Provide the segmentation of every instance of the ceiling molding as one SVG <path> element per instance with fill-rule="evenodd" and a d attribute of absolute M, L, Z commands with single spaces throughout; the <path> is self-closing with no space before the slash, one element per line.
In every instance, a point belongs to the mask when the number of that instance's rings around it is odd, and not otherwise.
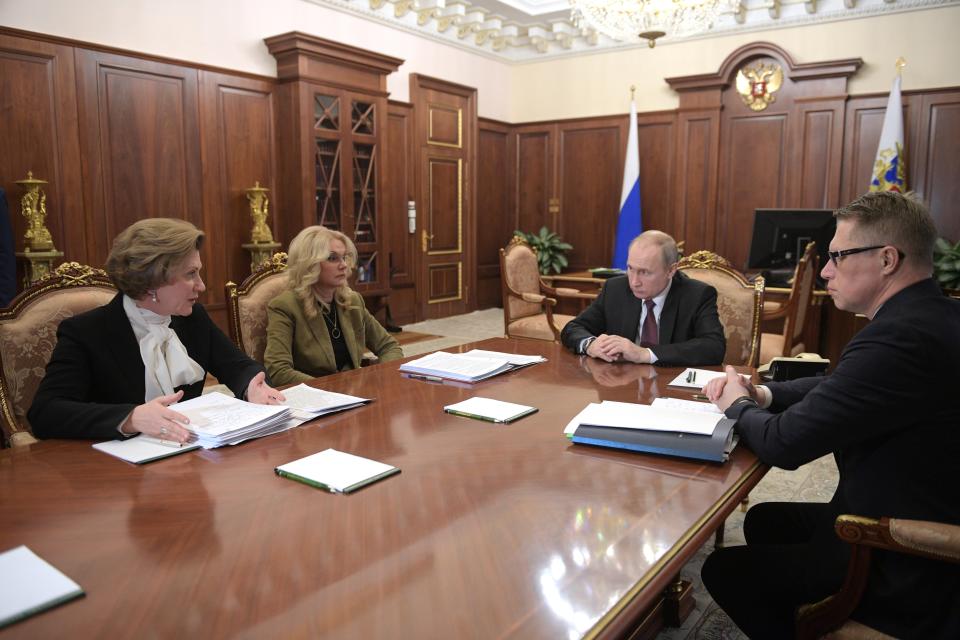
<path fill-rule="evenodd" d="M 307 2 L 353 15 L 504 63 L 515 64 L 544 61 L 550 59 L 647 47 L 646 41 L 620 42 L 571 23 L 568 5 L 550 0 L 302 0 Z M 658 48 L 674 43 L 744 33 L 801 26 L 958 5 L 960 0 L 739 0 L 736 11 L 723 14 L 711 30 L 697 35 L 682 37 L 666 36 L 657 41 Z"/>

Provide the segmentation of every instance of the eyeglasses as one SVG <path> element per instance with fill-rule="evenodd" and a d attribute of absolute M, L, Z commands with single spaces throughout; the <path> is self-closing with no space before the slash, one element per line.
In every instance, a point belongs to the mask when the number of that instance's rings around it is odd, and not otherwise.
<path fill-rule="evenodd" d="M 837 251 L 827 251 L 827 255 L 835 267 L 839 264 L 840 258 L 868 251 L 885 248 L 888 245 L 876 245 L 874 246 L 854 248 Z M 897 248 L 897 253 L 901 260 L 905 257 L 905 254 Z"/>
<path fill-rule="evenodd" d="M 326 257 L 325 261 L 329 263 L 338 263 L 342 262 L 348 265 L 352 264 L 354 260 L 353 254 L 348 254 L 340 255 L 336 253 L 331 253 Z"/>

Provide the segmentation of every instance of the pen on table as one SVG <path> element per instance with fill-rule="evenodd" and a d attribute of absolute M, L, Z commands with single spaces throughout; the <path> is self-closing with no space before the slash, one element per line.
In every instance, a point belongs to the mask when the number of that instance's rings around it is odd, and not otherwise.
<path fill-rule="evenodd" d="M 436 376 L 425 375 L 415 374 L 408 374 L 408 377 L 412 379 L 434 382 L 442 382 L 443 378 Z"/>
<path fill-rule="evenodd" d="M 692 398 L 696 400 L 710 401 L 708 397 L 706 395 L 700 394 L 694 394 L 693 393 Z"/>

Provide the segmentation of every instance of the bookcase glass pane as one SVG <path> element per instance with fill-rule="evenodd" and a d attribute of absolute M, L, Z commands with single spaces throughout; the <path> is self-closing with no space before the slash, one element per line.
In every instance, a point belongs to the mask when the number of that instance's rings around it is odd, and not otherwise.
<path fill-rule="evenodd" d="M 336 140 L 327 140 L 317 138 L 315 142 L 316 223 L 328 228 L 341 230 L 341 201 L 339 172 L 341 144 Z"/>
<path fill-rule="evenodd" d="M 314 94 L 314 128 L 335 131 L 339 131 L 340 115 L 340 98 L 337 96 L 321 94 Z"/>
<path fill-rule="evenodd" d="M 376 145 L 355 143 L 353 158 L 353 176 L 354 218 L 355 222 L 354 239 L 355 243 L 365 243 L 376 242 Z"/>
<path fill-rule="evenodd" d="M 375 135 L 375 109 L 376 105 L 372 103 L 353 100 L 352 103 L 351 117 L 352 131 L 356 133 Z"/>
<path fill-rule="evenodd" d="M 378 263 L 377 255 L 379 253 L 375 251 L 371 253 L 360 253 L 357 264 L 356 271 L 356 283 L 368 283 L 377 281 Z"/>

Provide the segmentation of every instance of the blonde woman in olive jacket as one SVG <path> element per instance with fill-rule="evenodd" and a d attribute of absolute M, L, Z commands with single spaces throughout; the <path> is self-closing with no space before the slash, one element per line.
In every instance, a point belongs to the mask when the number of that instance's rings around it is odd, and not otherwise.
<path fill-rule="evenodd" d="M 367 310 L 361 296 L 349 288 L 347 280 L 356 263 L 356 249 L 351 240 L 342 233 L 319 226 L 311 226 L 300 232 L 290 244 L 288 262 L 288 290 L 274 298 L 267 306 L 268 324 L 264 362 L 272 384 L 283 385 L 297 383 L 344 370 L 358 368 L 365 350 L 371 350 L 382 362 L 403 358 L 401 347 Z"/>

